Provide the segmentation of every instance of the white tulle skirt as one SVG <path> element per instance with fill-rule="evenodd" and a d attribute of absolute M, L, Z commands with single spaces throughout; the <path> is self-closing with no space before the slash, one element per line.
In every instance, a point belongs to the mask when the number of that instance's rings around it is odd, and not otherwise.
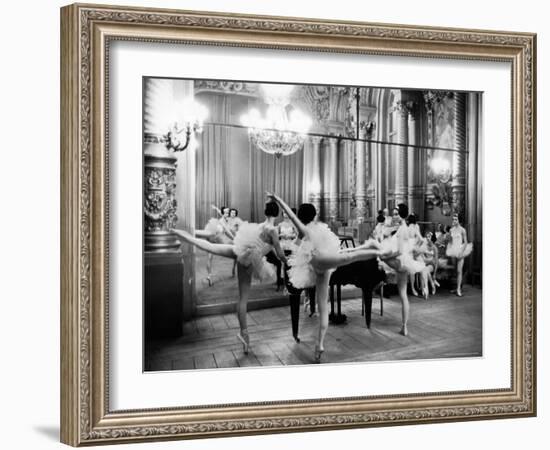
<path fill-rule="evenodd" d="M 261 239 L 260 237 L 262 229 L 259 224 L 253 223 L 243 222 L 240 226 L 234 240 L 234 251 L 237 257 L 237 262 L 250 270 L 253 277 L 262 282 L 274 281 L 276 277 L 276 273 L 275 266 L 267 262 L 265 255 L 272 250 L 272 246 Z"/>
<path fill-rule="evenodd" d="M 459 244 L 452 244 L 450 243 L 447 247 L 446 251 L 446 255 L 449 257 L 461 259 L 467 257 L 472 253 L 473 249 L 473 243 Z"/>
<path fill-rule="evenodd" d="M 340 250 L 340 239 L 329 229 L 327 225 L 321 222 L 313 222 L 307 225 L 308 233 L 308 237 L 302 241 L 288 261 L 290 268 L 288 272 L 289 280 L 294 287 L 300 289 L 315 286 L 317 272 L 314 267 L 314 257 L 322 255 L 336 255 Z"/>
<path fill-rule="evenodd" d="M 211 218 L 207 223 L 204 230 L 211 234 L 211 236 L 207 238 L 210 242 L 215 243 L 230 244 L 232 241 L 226 234 L 222 225 L 220 224 L 219 219 Z"/>
<path fill-rule="evenodd" d="M 414 243 L 413 240 L 407 240 L 404 246 L 401 250 L 401 254 L 397 257 L 385 260 L 384 263 L 397 272 L 402 273 L 414 274 L 422 271 L 426 266 L 424 262 L 419 260 L 414 259 L 413 254 Z M 399 248 L 398 237 L 394 235 L 382 241 L 381 246 L 381 250 L 384 251 L 397 252 Z"/>

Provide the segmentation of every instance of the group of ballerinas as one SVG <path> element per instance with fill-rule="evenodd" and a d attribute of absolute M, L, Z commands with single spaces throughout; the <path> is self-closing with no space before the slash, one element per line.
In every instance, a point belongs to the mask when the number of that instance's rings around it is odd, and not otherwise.
<path fill-rule="evenodd" d="M 282 263 L 287 263 L 290 267 L 288 274 L 290 282 L 294 287 L 301 289 L 315 287 L 319 310 L 319 324 L 313 360 L 319 364 L 324 350 L 324 340 L 328 325 L 329 312 L 328 305 L 328 292 L 330 275 L 337 267 L 365 259 L 378 258 L 389 263 L 393 260 L 401 257 L 398 249 L 382 248 L 378 242 L 372 239 L 357 248 L 341 249 L 339 239 L 326 224 L 316 220 L 317 212 L 313 204 L 306 203 L 301 205 L 296 213 L 276 194 L 267 193 L 268 201 L 265 207 L 265 220 L 261 223 L 242 222 L 231 242 L 212 242 L 210 235 L 196 237 L 183 230 L 172 230 L 185 241 L 211 254 L 231 258 L 236 262 L 239 292 L 239 299 L 236 307 L 240 330 L 237 337 L 242 344 L 244 353 L 248 354 L 250 346 L 250 338 L 247 325 L 247 306 L 252 279 L 267 280 L 274 276 L 274 266 L 268 263 L 265 256 L 273 250 Z M 294 226 L 298 236 L 279 239 L 280 227 L 275 227 L 275 221 L 279 214 L 280 207 L 284 210 L 286 223 Z M 292 241 L 292 251 L 287 261 L 281 242 L 285 240 Z"/>
<path fill-rule="evenodd" d="M 419 274 L 421 293 L 426 300 L 430 290 L 432 295 L 436 293 L 436 288 L 440 286 L 437 280 L 437 274 L 440 255 L 444 255 L 455 262 L 456 272 L 456 289 L 451 291 L 461 298 L 462 294 L 462 284 L 464 259 L 473 251 L 473 244 L 467 241 L 466 231 L 460 224 L 458 214 L 453 214 L 452 223 L 444 233 L 439 223 L 435 233 L 428 231 L 422 236 L 414 214 L 410 214 L 406 219 L 400 217 L 399 207 L 393 210 L 393 215 L 390 217 L 387 209 L 380 211 L 377 219 L 377 223 L 372 236 L 382 244 L 393 235 L 403 222 L 407 229 L 403 233 L 412 252 L 415 264 L 410 264 L 408 281 L 413 295 L 418 296 L 416 289 L 416 275 Z"/>
<path fill-rule="evenodd" d="M 290 267 L 288 273 L 290 283 L 297 289 L 315 288 L 319 309 L 319 323 L 314 355 L 314 362 L 321 362 L 329 319 L 328 294 L 330 276 L 336 268 L 358 261 L 377 258 L 396 272 L 398 291 L 402 306 L 402 321 L 400 334 L 408 336 L 409 303 L 407 293 L 407 285 L 410 277 L 420 272 L 423 293 L 427 292 L 428 282 L 435 292 L 437 255 L 436 247 L 431 239 L 423 239 L 415 222 L 410 219 L 407 205 L 399 204 L 394 210 L 391 218 L 382 217 L 374 231 L 374 237 L 358 247 L 341 249 L 339 238 L 329 228 L 326 224 L 317 220 L 317 212 L 313 204 L 303 203 L 296 212 L 275 194 L 267 193 L 268 201 L 265 206 L 265 220 L 261 223 L 241 222 L 232 239 L 225 242 L 213 242 L 212 234 L 202 231 L 194 236 L 183 230 L 172 230 L 183 240 L 211 254 L 234 259 L 237 270 L 239 297 L 236 310 L 240 329 L 237 337 L 242 344 L 244 353 L 249 354 L 250 338 L 247 325 L 247 306 L 252 279 L 267 280 L 273 278 L 275 268 L 265 260 L 268 253 L 274 252 L 279 260 Z M 455 214 L 450 232 L 450 241 L 446 251 L 448 256 L 457 259 L 457 267 L 462 268 L 464 259 L 472 250 L 472 244 L 467 242 L 466 233 Z M 281 207 L 284 213 L 283 227 L 275 225 Z M 462 295 L 460 289 L 462 280 L 460 276 L 458 283 L 457 295 Z"/>

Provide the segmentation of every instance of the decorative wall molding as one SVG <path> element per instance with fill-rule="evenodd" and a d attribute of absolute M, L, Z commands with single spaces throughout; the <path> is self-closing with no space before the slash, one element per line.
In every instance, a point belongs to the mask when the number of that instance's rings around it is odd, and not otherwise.
<path fill-rule="evenodd" d="M 258 84 L 256 83 L 251 83 L 220 80 L 194 80 L 194 84 L 195 94 L 199 94 L 205 92 L 211 93 L 240 95 L 250 97 L 259 97 Z"/>

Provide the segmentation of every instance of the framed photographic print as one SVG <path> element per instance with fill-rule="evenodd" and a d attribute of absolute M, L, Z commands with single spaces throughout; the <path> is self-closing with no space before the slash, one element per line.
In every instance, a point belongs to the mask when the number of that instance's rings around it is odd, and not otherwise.
<path fill-rule="evenodd" d="M 535 143 L 536 36 L 532 34 L 247 15 L 75 4 L 61 9 L 62 168 L 61 329 L 62 398 L 61 441 L 74 446 L 99 444 L 529 416 L 536 415 L 535 278 L 536 274 Z"/>

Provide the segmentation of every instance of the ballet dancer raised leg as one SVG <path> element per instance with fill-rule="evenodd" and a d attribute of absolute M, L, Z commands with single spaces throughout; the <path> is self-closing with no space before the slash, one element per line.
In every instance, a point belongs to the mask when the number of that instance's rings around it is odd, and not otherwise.
<path fill-rule="evenodd" d="M 320 363 L 324 349 L 324 340 L 328 326 L 328 302 L 329 298 L 328 293 L 329 281 L 332 271 L 338 267 L 358 261 L 379 257 L 384 258 L 397 256 L 390 251 L 384 251 L 377 248 L 371 243 L 344 251 L 339 251 L 339 246 L 337 242 L 335 248 L 330 250 L 323 248 L 316 248 L 312 250 L 310 263 L 315 275 L 314 283 L 316 290 L 316 299 L 319 309 L 319 327 L 317 341 L 315 348 L 314 358 L 315 362 Z M 281 198 L 274 194 L 267 192 L 268 197 L 278 203 L 296 227 L 303 245 L 305 241 L 312 241 L 313 233 L 320 232 L 326 234 L 326 242 L 329 246 L 333 239 L 328 228 L 324 232 L 322 227 L 316 231 L 307 225 L 312 223 L 316 215 L 316 208 L 311 204 L 301 204 L 297 216 Z"/>
<path fill-rule="evenodd" d="M 241 264 L 237 262 L 237 271 L 239 291 L 239 298 L 236 310 L 239 323 L 240 331 L 237 337 L 243 345 L 243 352 L 248 355 L 250 342 L 247 326 L 247 305 L 249 296 L 251 281 L 251 274 L 249 268 L 245 267 Z M 237 260 L 237 256 L 234 250 L 234 244 L 223 244 L 213 243 L 200 239 L 194 237 L 186 231 L 174 229 L 171 231 L 187 242 L 211 254 Z"/>

